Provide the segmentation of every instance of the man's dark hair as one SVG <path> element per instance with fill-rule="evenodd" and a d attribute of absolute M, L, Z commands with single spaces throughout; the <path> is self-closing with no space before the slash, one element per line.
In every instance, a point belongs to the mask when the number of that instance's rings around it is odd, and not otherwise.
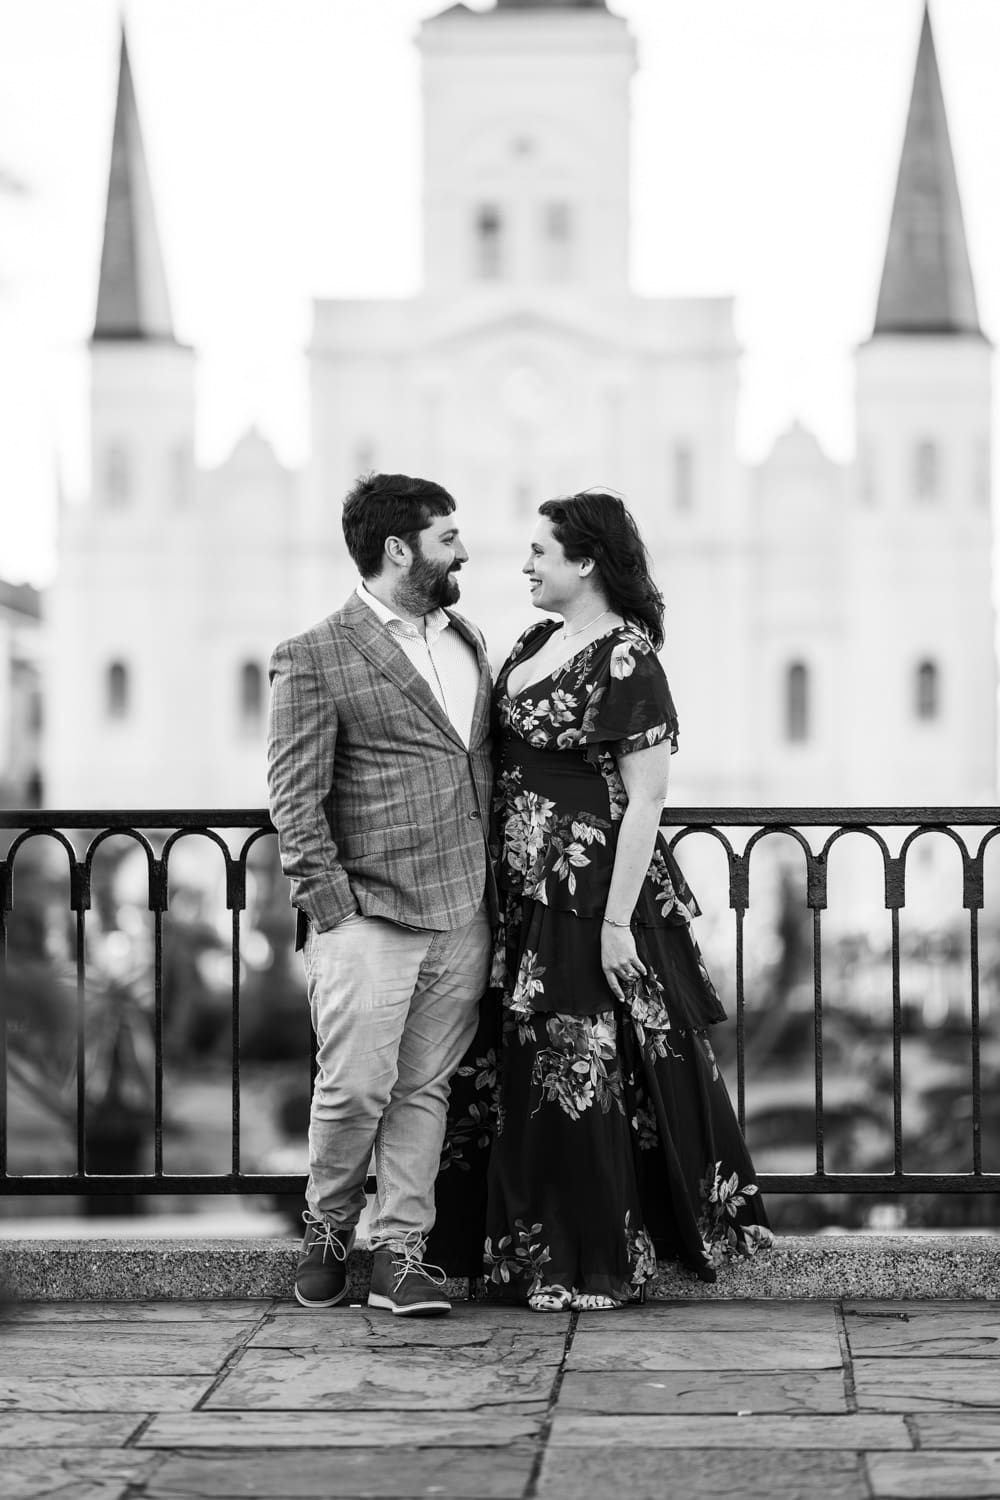
<path fill-rule="evenodd" d="M 385 541 L 395 535 L 416 551 L 420 548 L 419 533 L 430 525 L 432 517 L 450 514 L 456 508 L 454 499 L 443 487 L 433 482 L 405 475 L 370 473 L 359 478 L 344 500 L 343 531 L 348 550 L 363 580 L 380 574 L 383 562 Z"/>

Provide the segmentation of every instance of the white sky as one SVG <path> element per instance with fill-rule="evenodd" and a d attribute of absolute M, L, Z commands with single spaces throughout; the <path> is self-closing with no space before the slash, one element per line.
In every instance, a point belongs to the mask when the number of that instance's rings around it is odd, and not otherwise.
<path fill-rule="evenodd" d="M 419 287 L 419 102 L 415 28 L 446 0 L 129 0 L 124 11 L 178 335 L 200 350 L 198 454 L 203 464 L 219 463 L 248 424 L 258 422 L 287 463 L 302 464 L 308 441 L 304 349 L 313 295 L 406 295 Z M 641 51 L 634 96 L 633 288 L 644 294 L 733 293 L 744 351 L 741 445 L 747 459 L 757 460 L 794 416 L 802 417 L 835 457 L 849 457 L 852 445 L 850 350 L 870 332 L 921 19 L 922 0 L 610 0 L 631 23 Z M 0 576 L 44 583 L 52 574 L 57 469 L 71 499 L 86 491 L 86 339 L 93 321 L 118 54 L 118 0 L 0 0 L 0 173 L 24 183 L 24 194 L 0 193 Z M 932 16 L 983 326 L 1000 338 L 1000 0 L 932 0 Z"/>

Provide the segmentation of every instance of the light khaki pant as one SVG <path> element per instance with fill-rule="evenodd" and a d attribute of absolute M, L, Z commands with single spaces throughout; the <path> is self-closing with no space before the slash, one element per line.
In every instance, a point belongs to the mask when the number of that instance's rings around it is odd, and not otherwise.
<path fill-rule="evenodd" d="M 414 1229 L 426 1237 L 434 1223 L 434 1186 L 445 1129 L 450 1080 L 475 1032 L 479 1002 L 487 981 L 490 937 L 487 915 L 483 907 L 466 927 L 448 932 L 413 931 L 382 919 L 355 914 L 325 934 L 310 928 L 303 954 L 319 1058 L 310 1118 L 310 1173 L 306 1197 L 312 1213 L 323 1215 L 334 1228 L 354 1228 L 365 1203 L 364 1187 L 374 1147 L 377 1191 L 371 1243 L 397 1243 Z"/>

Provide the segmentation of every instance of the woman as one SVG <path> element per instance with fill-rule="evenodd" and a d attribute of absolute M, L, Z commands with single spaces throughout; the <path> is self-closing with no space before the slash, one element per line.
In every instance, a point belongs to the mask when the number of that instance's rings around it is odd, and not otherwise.
<path fill-rule="evenodd" d="M 679 1259 L 708 1282 L 726 1253 L 749 1253 L 771 1241 L 752 1166 L 704 1029 L 726 1017 L 688 928 L 698 909 L 659 830 L 671 750 L 676 749 L 677 717 L 656 651 L 663 645 L 662 605 L 635 522 L 618 497 L 588 492 L 543 504 L 524 571 L 535 608 L 557 617 L 532 625 L 517 642 L 498 676 L 499 758 L 496 798 L 501 912 L 493 979 L 500 992 L 503 1019 L 497 1119 L 488 1175 L 486 1269 L 491 1293 L 521 1298 L 537 1311 L 619 1307 L 655 1272 L 656 1254 Z"/>

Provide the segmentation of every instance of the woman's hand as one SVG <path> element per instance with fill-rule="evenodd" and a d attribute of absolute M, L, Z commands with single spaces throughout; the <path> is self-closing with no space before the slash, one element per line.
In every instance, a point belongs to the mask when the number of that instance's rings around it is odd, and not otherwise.
<path fill-rule="evenodd" d="M 604 974 L 615 998 L 622 1002 L 625 998 L 625 988 L 630 986 L 636 979 L 646 974 L 646 967 L 638 957 L 634 937 L 629 928 L 602 923 L 601 946 L 601 961 Z"/>

